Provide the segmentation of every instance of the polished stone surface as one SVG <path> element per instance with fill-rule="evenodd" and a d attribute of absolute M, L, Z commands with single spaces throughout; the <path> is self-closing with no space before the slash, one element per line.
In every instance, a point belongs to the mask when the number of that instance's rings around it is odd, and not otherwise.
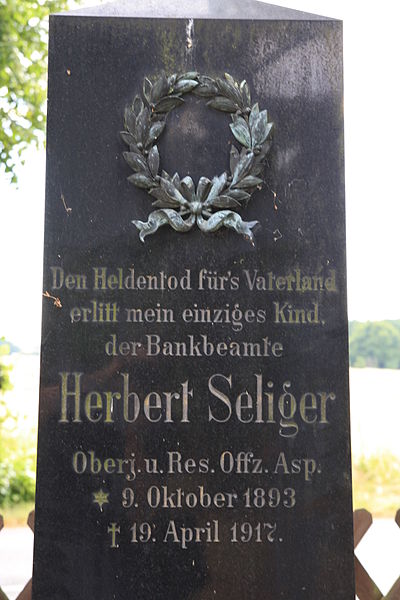
<path fill-rule="evenodd" d="M 173 600 L 312 600 L 353 598 L 345 253 L 341 23 L 329 20 L 264 20 L 263 6 L 258 20 L 195 19 L 191 48 L 187 44 L 186 23 L 179 19 L 72 16 L 51 17 L 44 288 L 63 305 L 58 309 L 51 298 L 44 298 L 43 317 L 34 599 L 81 600 Z M 126 181 L 131 172 L 122 156 L 125 146 L 119 137 L 125 107 L 141 89 L 143 77 L 158 75 L 164 68 L 167 73 L 195 70 L 215 77 L 229 71 L 237 80 L 246 79 L 260 108 L 267 108 L 275 125 L 273 145 L 261 190 L 256 191 L 241 216 L 248 221 L 258 220 L 254 245 L 228 228 L 206 235 L 197 229 L 182 235 L 165 226 L 142 243 L 131 220 L 146 220 L 152 208 L 149 196 Z M 159 145 L 162 167 L 171 174 L 211 177 L 229 168 L 230 116 L 212 112 L 201 99 L 189 96 L 186 105 L 172 112 Z M 127 309 L 149 309 L 146 323 L 127 320 Z M 210 309 L 214 323 L 196 323 L 195 309 Z M 158 308 L 173 311 L 173 322 L 155 322 Z M 135 289 L 120 289 L 119 275 L 135 277 Z M 162 271 L 178 289 L 148 289 L 161 286 Z M 249 356 L 248 343 L 259 343 L 262 356 Z M 94 278 L 108 269 L 106 290 Z M 157 354 L 157 339 L 168 344 Z M 212 276 L 219 275 L 217 290 Z"/>

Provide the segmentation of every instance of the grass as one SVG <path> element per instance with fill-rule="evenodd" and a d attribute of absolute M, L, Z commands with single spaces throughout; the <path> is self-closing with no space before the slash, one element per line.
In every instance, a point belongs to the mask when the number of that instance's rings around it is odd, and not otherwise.
<path fill-rule="evenodd" d="M 395 514 L 400 507 L 400 457 L 387 453 L 373 455 L 368 457 L 364 456 L 353 462 L 353 500 L 354 510 L 361 508 L 365 508 L 376 517 L 394 518 Z"/>

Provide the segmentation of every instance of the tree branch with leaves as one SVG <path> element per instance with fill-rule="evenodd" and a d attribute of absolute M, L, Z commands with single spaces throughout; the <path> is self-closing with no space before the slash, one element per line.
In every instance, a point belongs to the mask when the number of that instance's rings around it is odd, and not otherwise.
<path fill-rule="evenodd" d="M 19 161 L 23 162 L 22 158 L 24 150 L 33 143 L 40 147 L 44 142 L 46 87 L 48 20 L 48 13 L 66 9 L 69 5 L 68 0 L 0 0 L 0 161 L 5 172 L 9 174 L 12 181 L 17 182 L 16 166 Z"/>

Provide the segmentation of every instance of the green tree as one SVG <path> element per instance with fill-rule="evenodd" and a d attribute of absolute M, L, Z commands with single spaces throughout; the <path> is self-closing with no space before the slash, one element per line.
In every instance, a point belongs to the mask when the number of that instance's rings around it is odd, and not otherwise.
<path fill-rule="evenodd" d="M 5 172 L 10 175 L 12 181 L 16 181 L 16 167 L 17 159 L 30 144 L 34 143 L 38 145 L 44 143 L 46 84 L 48 13 L 66 9 L 69 0 L 0 0 L 0 161 Z"/>
<path fill-rule="evenodd" d="M 12 388 L 11 381 L 10 383 L 9 373 L 12 368 L 8 365 L 4 364 L 2 357 L 8 355 L 10 351 L 9 344 L 5 343 L 4 338 L 0 338 L 0 403 L 3 398 L 3 392 L 8 390 Z"/>
<path fill-rule="evenodd" d="M 400 369 L 400 332 L 399 321 L 380 321 L 378 322 L 365 322 L 367 323 L 355 322 L 351 323 L 349 328 L 350 336 L 350 365 L 356 367 L 365 366 L 383 368 Z"/>

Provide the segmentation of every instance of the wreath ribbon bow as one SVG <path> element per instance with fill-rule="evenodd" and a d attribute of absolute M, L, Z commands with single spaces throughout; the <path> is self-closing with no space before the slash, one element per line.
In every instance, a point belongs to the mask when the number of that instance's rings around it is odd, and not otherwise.
<path fill-rule="evenodd" d="M 156 208 L 148 217 L 147 223 L 136 219 L 131 222 L 138 228 L 141 241 L 148 235 L 155 233 L 160 227 L 167 224 L 179 232 L 187 232 L 196 225 L 204 232 L 211 233 L 225 226 L 246 237 L 253 243 L 253 228 L 259 221 L 243 221 L 238 211 L 245 207 L 254 191 L 261 188 L 263 181 L 260 177 L 266 164 L 266 157 L 271 146 L 271 134 L 273 123 L 269 122 L 267 110 L 260 110 L 257 102 L 250 108 L 251 100 L 249 88 L 245 80 L 239 84 L 226 72 L 224 79 L 208 77 L 193 71 L 179 75 L 175 74 L 168 77 L 164 74 L 152 84 L 146 77 L 143 86 L 143 99 L 137 95 L 132 104 L 125 108 L 125 131 L 121 132 L 122 139 L 129 147 L 129 151 L 124 152 L 124 158 L 134 172 L 127 180 L 136 186 L 146 190 L 154 199 L 152 205 Z M 162 170 L 160 175 L 160 157 L 156 141 L 165 129 L 167 114 L 184 102 L 182 95 L 192 92 L 200 97 L 209 98 L 208 104 L 211 108 L 231 114 L 232 120 L 230 127 L 235 138 L 241 146 L 240 152 L 233 143 L 230 152 L 230 174 L 224 173 L 211 179 L 201 177 L 196 187 L 190 176 L 181 179 L 177 172 L 172 177 Z"/>

